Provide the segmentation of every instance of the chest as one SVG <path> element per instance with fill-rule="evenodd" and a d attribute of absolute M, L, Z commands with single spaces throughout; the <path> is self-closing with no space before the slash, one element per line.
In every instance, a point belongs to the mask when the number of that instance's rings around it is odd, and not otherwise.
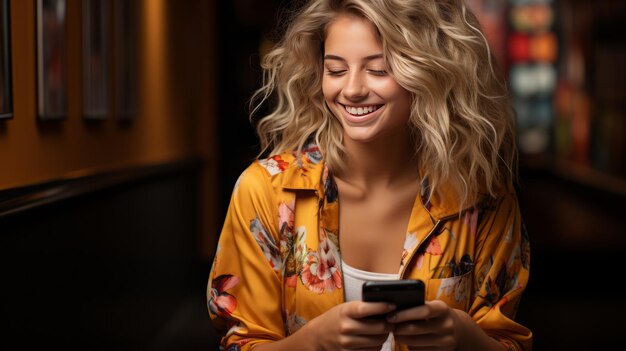
<path fill-rule="evenodd" d="M 293 221 L 293 231 L 284 233 L 280 246 L 285 258 L 283 275 L 285 311 L 287 315 L 294 314 L 308 320 L 344 301 L 344 278 L 340 263 L 342 259 L 354 267 L 381 273 L 402 273 L 401 278 L 410 279 L 421 279 L 427 283 L 427 299 L 442 299 L 456 308 L 465 309 L 472 289 L 472 282 L 464 264 L 467 257 L 473 259 L 475 252 L 474 235 L 466 224 L 466 220 L 461 218 L 436 225 L 429 218 L 420 202 L 412 209 L 402 225 L 392 234 L 382 236 L 374 227 L 386 233 L 390 226 L 377 226 L 388 218 L 393 217 L 393 205 L 371 215 L 362 212 L 365 208 L 351 207 L 355 214 L 362 213 L 360 221 L 353 222 L 354 226 L 339 230 L 340 212 L 345 211 L 343 202 L 341 208 L 334 202 L 318 207 L 320 203 L 318 198 L 299 198 L 295 202 Z M 361 268 L 354 264 L 355 258 L 361 262 Z M 392 263 L 392 266 L 382 266 L 381 262 Z M 352 240 L 357 244 L 349 245 L 346 240 Z"/>
<path fill-rule="evenodd" d="M 370 197 L 365 201 L 358 201 L 344 200 L 340 201 L 339 214 L 339 233 L 340 243 L 343 259 L 352 266 L 362 270 L 381 273 L 398 273 L 400 261 L 409 224 L 415 202 L 415 194 L 388 194 Z"/>

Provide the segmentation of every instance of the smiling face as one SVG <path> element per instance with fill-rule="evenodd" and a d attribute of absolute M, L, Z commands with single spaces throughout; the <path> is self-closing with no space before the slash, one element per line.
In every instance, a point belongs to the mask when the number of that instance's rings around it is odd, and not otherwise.
<path fill-rule="evenodd" d="M 399 85 L 395 79 L 388 73 L 383 56 L 382 45 L 376 34 L 376 29 L 370 22 L 354 15 L 343 14 L 335 18 L 328 27 L 324 48 L 324 74 L 322 82 L 322 89 L 325 100 L 330 109 L 342 125 L 345 143 L 357 142 L 366 143 L 384 138 L 391 140 L 408 136 L 407 122 L 410 114 L 411 94 Z"/>

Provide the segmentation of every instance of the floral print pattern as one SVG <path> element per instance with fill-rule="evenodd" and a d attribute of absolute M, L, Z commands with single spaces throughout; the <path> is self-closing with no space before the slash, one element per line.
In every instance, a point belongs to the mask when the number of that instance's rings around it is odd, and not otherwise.
<path fill-rule="evenodd" d="M 338 198 L 338 189 L 336 184 L 329 175 L 329 170 L 325 166 L 323 173 L 322 180 L 323 185 L 324 183 L 325 195 L 326 203 L 329 204 L 334 203 Z"/>
<path fill-rule="evenodd" d="M 468 300 L 471 292 L 471 275 L 469 274 L 473 268 L 473 263 L 469 255 L 465 255 L 459 260 L 458 264 L 453 258 L 447 265 L 440 267 L 436 267 L 434 276 L 440 278 L 441 282 L 436 296 L 437 300 L 443 297 L 456 303 L 460 304 Z"/>
<path fill-rule="evenodd" d="M 406 261 L 408 260 L 410 252 L 416 247 L 418 243 L 418 239 L 417 238 L 416 233 L 408 233 L 406 236 L 405 241 L 403 246 L 403 250 L 401 258 L 401 266 L 402 266 L 406 265 Z"/>
<path fill-rule="evenodd" d="M 257 217 L 251 221 L 250 226 L 250 231 L 257 242 L 269 264 L 276 271 L 280 271 L 282 268 L 282 261 L 280 257 L 280 251 L 277 245 L 267 231 L 263 226 L 260 221 Z"/>
<path fill-rule="evenodd" d="M 299 227 L 295 234 L 291 231 L 284 231 L 281 235 L 281 252 L 284 258 L 284 266 L 285 268 L 283 274 L 287 287 L 294 288 L 296 287 L 298 277 L 302 267 L 302 263 L 304 259 L 303 253 L 306 253 L 306 249 L 304 239 L 306 236 L 306 232 L 304 227 Z M 295 248 L 294 245 L 298 245 Z"/>
<path fill-rule="evenodd" d="M 295 313 L 292 313 L 288 311 L 286 311 L 286 316 L 285 321 L 286 319 L 285 328 L 286 334 L 289 335 L 294 333 L 307 323 L 308 321 L 304 318 Z"/>
<path fill-rule="evenodd" d="M 240 177 L 235 188 L 213 263 L 207 295 L 209 313 L 215 325 L 222 333 L 221 350 L 248 350 L 259 341 L 266 342 L 295 332 L 308 322 L 344 300 L 338 225 L 339 203 L 337 188 L 317 146 L 307 143 L 302 151 L 285 153 L 254 162 Z M 527 281 L 530 262 L 530 247 L 527 233 L 519 216 L 516 197 L 505 194 L 500 198 L 472 206 L 459 214 L 459 203 L 444 203 L 441 196 L 429 198 L 428 180 L 425 176 L 422 188 L 412 212 L 400 260 L 401 278 L 424 280 L 427 299 L 438 299 L 475 317 L 479 326 L 488 320 L 490 330 L 496 329 L 501 343 L 511 350 L 529 350 L 533 338 L 529 330 L 512 320 Z M 394 350 L 407 350 L 406 345 L 396 344 Z"/>
<path fill-rule="evenodd" d="M 230 275 L 221 275 L 212 281 L 208 302 L 209 310 L 215 315 L 228 318 L 233 313 L 237 306 L 237 301 L 235 297 L 226 292 L 235 286 L 240 282 L 240 278 Z"/>
<path fill-rule="evenodd" d="M 297 233 L 293 233 L 294 220 L 292 206 L 283 203 L 279 205 L 279 225 L 281 236 L 281 256 L 285 257 L 283 274 L 287 287 L 295 288 L 298 276 L 305 287 L 318 294 L 331 291 L 342 287 L 340 261 L 338 247 L 338 238 L 333 234 L 321 229 L 318 251 L 308 249 L 306 243 L 306 231 L 304 227 L 297 228 Z"/>
<path fill-rule="evenodd" d="M 296 153 L 299 168 L 306 169 L 308 164 L 315 165 L 320 163 L 322 159 L 322 156 L 318 146 L 317 146 L 313 140 L 309 140 L 305 145 L 302 151 Z"/>
<path fill-rule="evenodd" d="M 337 245 L 337 237 L 321 228 L 320 235 L 319 251 L 310 251 L 306 256 L 301 275 L 302 283 L 310 290 L 319 294 L 327 292 L 331 292 L 338 288 L 342 287 L 341 265 Z"/>
<path fill-rule="evenodd" d="M 478 219 L 480 213 L 480 209 L 476 208 L 471 208 L 471 209 L 465 212 L 464 215 L 464 221 L 465 225 L 469 228 L 469 234 L 473 236 L 475 236 L 477 231 L 477 227 Z"/>
<path fill-rule="evenodd" d="M 441 246 L 437 237 L 431 237 L 429 241 L 428 245 L 426 249 L 426 253 L 437 256 L 442 255 L 443 252 Z"/>
<path fill-rule="evenodd" d="M 471 278 L 469 275 L 463 275 L 450 278 L 442 279 L 436 296 L 437 299 L 446 299 L 451 300 L 457 303 L 460 303 L 469 299 Z"/>
<path fill-rule="evenodd" d="M 271 175 L 275 175 L 280 173 L 284 171 L 289 165 L 289 163 L 284 161 L 280 155 L 276 155 L 266 159 L 259 160 L 259 164 L 263 166 Z"/>

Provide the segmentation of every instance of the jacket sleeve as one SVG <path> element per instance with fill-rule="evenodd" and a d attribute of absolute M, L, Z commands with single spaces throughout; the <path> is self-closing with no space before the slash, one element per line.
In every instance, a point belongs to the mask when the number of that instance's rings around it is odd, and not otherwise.
<path fill-rule="evenodd" d="M 469 313 L 481 328 L 489 335 L 497 340 L 509 350 L 532 350 L 532 334 L 530 330 L 514 321 L 516 311 L 529 279 L 530 247 L 527 234 L 522 221 L 516 194 L 512 192 L 486 205 L 477 229 L 477 252 L 474 270 L 475 298 L 470 308 Z"/>
<path fill-rule="evenodd" d="M 216 328 L 221 334 L 221 346 L 226 349 L 248 350 L 255 344 L 284 338 L 282 310 L 281 272 L 282 264 L 277 228 L 278 218 L 278 210 L 274 199 L 275 195 L 268 173 L 255 162 L 243 172 L 235 186 L 220 236 L 209 279 L 207 290 L 207 299 L 210 318 Z"/>

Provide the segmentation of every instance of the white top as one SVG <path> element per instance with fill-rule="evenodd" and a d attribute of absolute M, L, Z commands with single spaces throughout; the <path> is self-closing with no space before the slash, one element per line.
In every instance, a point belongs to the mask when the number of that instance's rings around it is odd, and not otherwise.
<path fill-rule="evenodd" d="M 386 281 L 399 279 L 399 274 L 380 273 L 361 270 L 353 267 L 349 265 L 342 259 L 341 263 L 342 265 L 345 300 L 346 302 L 351 301 L 358 301 L 362 300 L 362 286 L 365 281 Z M 391 332 L 388 338 L 382 346 L 381 351 L 390 351 L 394 349 L 394 342 L 393 335 Z"/>
<path fill-rule="evenodd" d="M 343 259 L 342 262 L 342 267 L 344 283 L 345 302 L 362 300 L 362 286 L 365 281 L 387 281 L 399 279 L 399 274 L 380 273 L 361 270 L 348 265 Z"/>

